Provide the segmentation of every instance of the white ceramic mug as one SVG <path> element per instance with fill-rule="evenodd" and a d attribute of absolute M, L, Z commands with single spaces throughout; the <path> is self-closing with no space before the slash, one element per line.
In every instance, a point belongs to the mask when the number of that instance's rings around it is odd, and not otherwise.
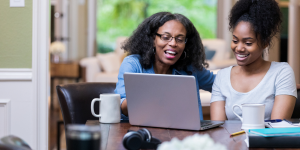
<path fill-rule="evenodd" d="M 91 112 L 95 117 L 99 117 L 99 122 L 104 123 L 119 123 L 120 121 L 121 116 L 120 111 L 120 94 L 100 94 L 100 98 L 94 98 L 91 103 Z M 94 113 L 94 103 L 97 101 L 99 101 L 99 115 Z"/>
<path fill-rule="evenodd" d="M 256 129 L 265 128 L 264 121 L 265 109 L 265 105 L 263 104 L 245 104 L 237 105 L 239 104 L 235 104 L 232 106 L 232 110 L 235 115 L 242 121 L 242 125 L 241 129 Z M 239 107 L 242 111 L 242 117 L 237 114 L 234 110 L 234 107 Z"/>

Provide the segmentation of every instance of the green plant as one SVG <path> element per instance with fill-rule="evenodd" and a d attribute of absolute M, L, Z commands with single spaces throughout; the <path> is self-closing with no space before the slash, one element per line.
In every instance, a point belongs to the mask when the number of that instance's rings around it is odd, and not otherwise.
<path fill-rule="evenodd" d="M 120 36 L 130 36 L 137 27 L 145 18 L 150 16 L 155 13 L 162 11 L 168 11 L 174 13 L 180 13 L 184 15 L 191 20 L 200 34 L 201 38 L 215 38 L 216 32 L 216 10 L 217 12 L 216 4 L 216 0 L 184 0 L 186 1 L 178 0 L 98 0 L 97 25 L 97 38 L 98 52 L 107 52 L 109 49 L 113 51 L 116 38 Z"/>
<path fill-rule="evenodd" d="M 106 53 L 114 51 L 114 49 L 112 45 L 110 45 L 103 43 L 97 43 L 97 52 L 100 53 Z"/>

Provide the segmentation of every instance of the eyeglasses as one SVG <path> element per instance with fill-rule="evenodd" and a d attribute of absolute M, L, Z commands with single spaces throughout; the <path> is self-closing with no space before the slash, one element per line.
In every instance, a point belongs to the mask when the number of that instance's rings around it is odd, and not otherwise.
<path fill-rule="evenodd" d="M 183 37 L 173 37 L 168 34 L 160 34 L 156 33 L 156 35 L 160 37 L 161 40 L 165 42 L 169 42 L 172 41 L 173 38 L 175 38 L 176 43 L 179 44 L 183 44 L 187 42 L 187 38 Z"/>

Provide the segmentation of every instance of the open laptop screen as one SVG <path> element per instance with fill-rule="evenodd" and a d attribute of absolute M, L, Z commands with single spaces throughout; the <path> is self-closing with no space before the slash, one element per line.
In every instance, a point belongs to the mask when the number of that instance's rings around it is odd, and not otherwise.
<path fill-rule="evenodd" d="M 196 130 L 200 130 L 200 120 L 197 95 L 197 90 L 194 76 L 176 75 L 149 74 L 137 73 L 125 73 L 124 76 L 125 87 L 127 103 L 130 124 L 135 125 L 142 126 L 146 126 L 181 129 Z"/>

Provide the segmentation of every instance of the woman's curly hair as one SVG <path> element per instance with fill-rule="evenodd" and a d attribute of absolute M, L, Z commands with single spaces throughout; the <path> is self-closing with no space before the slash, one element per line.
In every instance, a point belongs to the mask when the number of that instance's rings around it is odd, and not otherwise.
<path fill-rule="evenodd" d="M 251 24 L 252 28 L 256 35 L 256 39 L 258 36 L 260 40 L 259 43 L 260 46 L 270 45 L 271 47 L 271 40 L 276 34 L 276 33 L 280 31 L 282 19 L 281 18 L 282 15 L 279 7 L 277 2 L 274 0 L 239 0 L 233 7 L 231 10 L 229 17 L 229 28 L 231 31 L 236 27 L 239 22 L 243 21 L 248 22 Z"/>
<path fill-rule="evenodd" d="M 203 45 L 198 32 L 190 20 L 184 16 L 180 14 L 173 14 L 169 12 L 159 12 L 145 19 L 138 27 L 133 33 L 131 37 L 122 45 L 122 49 L 124 49 L 129 55 L 133 54 L 137 54 L 141 55 L 140 62 L 143 68 L 150 68 L 154 62 L 155 58 L 155 54 L 153 48 L 154 39 L 155 35 L 160 27 L 164 25 L 167 21 L 176 20 L 182 23 L 185 28 L 187 32 L 186 36 L 187 40 L 184 51 L 186 52 L 186 57 L 182 55 L 181 57 L 172 67 L 176 69 L 181 70 L 181 69 L 187 71 L 190 75 L 190 71 L 186 70 L 188 65 L 193 65 L 194 69 L 202 70 L 204 67 L 208 67 L 208 65 L 205 61 L 205 54 Z"/>

